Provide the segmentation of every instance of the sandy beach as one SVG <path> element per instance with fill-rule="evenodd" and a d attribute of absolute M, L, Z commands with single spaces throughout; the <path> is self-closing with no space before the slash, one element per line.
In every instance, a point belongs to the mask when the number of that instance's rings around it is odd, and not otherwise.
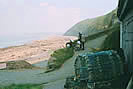
<path fill-rule="evenodd" d="M 49 36 L 51 37 L 47 37 L 47 39 L 43 40 L 31 41 L 33 42 L 29 43 L 19 46 L 14 46 L 6 48 L 1 48 L 0 51 L 0 62 L 14 61 L 17 60 L 24 60 L 31 64 L 34 64 L 42 61 L 47 60 L 51 57 L 50 56 L 53 52 L 54 51 L 61 48 L 64 48 L 67 41 L 68 42 L 69 40 L 73 40 L 77 39 L 77 37 L 67 36 Z"/>

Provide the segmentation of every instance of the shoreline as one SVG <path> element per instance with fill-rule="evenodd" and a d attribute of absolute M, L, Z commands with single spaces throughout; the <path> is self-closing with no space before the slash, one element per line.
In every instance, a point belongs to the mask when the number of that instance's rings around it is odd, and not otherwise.
<path fill-rule="evenodd" d="M 33 40 L 32 42 L 26 43 L 23 45 L 16 46 L 12 46 L 4 48 L 0 48 L 0 62 L 6 62 L 11 61 L 24 60 L 29 63 L 32 64 L 38 63 L 39 62 L 44 61 L 49 59 L 51 54 L 56 50 L 62 48 L 64 48 L 66 43 L 67 42 L 71 39 L 72 40 L 76 40 L 77 38 L 78 37 L 70 36 L 59 36 L 55 35 L 57 36 L 53 35 L 55 36 L 49 36 L 47 37 L 43 40 Z"/>
<path fill-rule="evenodd" d="M 57 33 L 49 32 L 41 32 L 37 33 L 29 33 L 15 34 L 4 35 L 0 36 L 2 37 L 0 40 L 1 44 L 0 42 L 0 49 L 3 48 L 7 48 L 13 46 L 20 46 L 25 44 L 26 43 L 31 43 L 32 41 L 39 40 L 43 40 L 47 39 L 47 37 L 56 35 L 60 35 L 60 36 L 64 34 L 65 33 L 55 32 Z"/>

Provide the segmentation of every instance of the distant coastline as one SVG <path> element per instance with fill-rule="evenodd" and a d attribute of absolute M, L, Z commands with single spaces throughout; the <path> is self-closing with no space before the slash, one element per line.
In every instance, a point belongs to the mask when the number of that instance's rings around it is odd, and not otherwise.
<path fill-rule="evenodd" d="M 31 42 L 35 40 L 43 40 L 47 38 L 48 36 L 55 35 L 61 35 L 64 33 L 53 33 L 49 32 L 47 33 L 41 32 L 43 33 L 33 33 L 19 34 L 15 35 L 17 34 L 13 35 L 14 34 L 4 35 L 0 36 L 0 48 L 7 48 L 13 46 L 18 46 L 26 44 Z"/>

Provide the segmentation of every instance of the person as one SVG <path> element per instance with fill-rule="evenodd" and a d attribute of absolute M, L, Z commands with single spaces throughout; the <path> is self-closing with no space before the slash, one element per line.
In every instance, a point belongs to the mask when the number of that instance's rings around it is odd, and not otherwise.
<path fill-rule="evenodd" d="M 79 40 L 82 41 L 82 35 L 79 31 Z"/>
<path fill-rule="evenodd" d="M 84 50 L 85 49 L 84 44 L 84 42 L 82 42 L 82 50 Z"/>

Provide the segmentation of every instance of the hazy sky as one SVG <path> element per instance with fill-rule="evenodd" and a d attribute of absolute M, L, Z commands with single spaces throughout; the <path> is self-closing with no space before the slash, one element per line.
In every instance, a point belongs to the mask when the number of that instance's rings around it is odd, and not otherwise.
<path fill-rule="evenodd" d="M 0 0 L 0 36 L 1 34 L 18 33 L 23 33 L 48 32 L 65 32 L 75 24 L 80 21 L 89 18 L 93 18 L 97 16 L 103 15 L 109 12 L 117 7 L 118 1 L 119 0 Z"/>

